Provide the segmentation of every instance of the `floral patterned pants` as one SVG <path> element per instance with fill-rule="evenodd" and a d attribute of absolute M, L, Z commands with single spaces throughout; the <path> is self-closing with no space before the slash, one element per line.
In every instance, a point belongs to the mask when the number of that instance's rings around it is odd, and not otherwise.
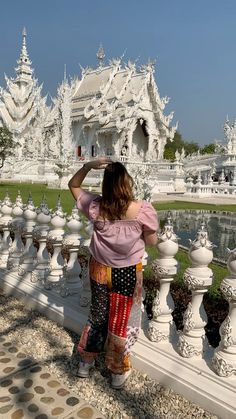
<path fill-rule="evenodd" d="M 131 348 L 137 340 L 141 319 L 142 281 L 142 263 L 124 268 L 114 268 L 103 265 L 99 263 L 93 258 L 91 258 L 89 269 L 91 288 L 91 304 L 89 318 L 83 330 L 78 346 L 78 350 L 81 355 L 82 360 L 86 362 L 91 362 L 99 352 L 105 352 L 105 362 L 107 367 L 115 374 L 121 374 L 127 371 L 131 368 L 130 359 Z"/>

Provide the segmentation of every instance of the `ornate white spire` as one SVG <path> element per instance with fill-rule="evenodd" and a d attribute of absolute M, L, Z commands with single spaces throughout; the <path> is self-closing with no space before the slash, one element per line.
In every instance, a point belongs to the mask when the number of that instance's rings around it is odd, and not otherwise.
<path fill-rule="evenodd" d="M 100 44 L 100 45 L 96 55 L 99 62 L 99 66 L 102 67 L 104 63 L 105 53 L 105 52 L 101 43 Z"/>
<path fill-rule="evenodd" d="M 22 45 L 20 57 L 17 62 L 18 66 L 15 70 L 17 75 L 16 82 L 27 82 L 33 79 L 32 78 L 33 71 L 30 66 L 32 64 L 29 58 L 26 45 L 26 35 L 27 35 L 25 27 L 24 26 L 22 33 Z"/>

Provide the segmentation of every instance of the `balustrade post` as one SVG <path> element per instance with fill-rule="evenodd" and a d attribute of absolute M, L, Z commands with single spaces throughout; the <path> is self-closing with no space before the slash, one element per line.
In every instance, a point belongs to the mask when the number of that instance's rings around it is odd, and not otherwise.
<path fill-rule="evenodd" d="M 49 253 L 47 249 L 47 238 L 49 229 L 49 225 L 51 218 L 51 213 L 46 202 L 45 197 L 43 197 L 40 205 L 36 212 L 37 212 L 37 220 L 38 224 L 33 231 L 33 235 L 34 239 L 38 240 L 39 244 L 39 248 L 37 254 L 37 261 L 34 269 L 31 274 L 31 282 L 35 283 L 42 280 L 45 280 L 47 275 L 49 274 L 49 266 L 50 258 Z"/>
<path fill-rule="evenodd" d="M 91 255 L 89 249 L 90 244 L 92 235 L 93 233 L 93 224 L 88 219 L 85 224 L 85 228 L 84 228 L 88 236 L 87 238 L 82 241 L 82 243 L 81 250 L 86 259 L 86 265 L 82 266 L 82 273 L 81 271 L 83 286 L 84 290 L 90 290 L 90 286 L 89 269 L 89 260 Z"/>
<path fill-rule="evenodd" d="M 178 239 L 173 230 L 172 220 L 169 213 L 165 226 L 162 231 L 158 236 L 158 242 L 157 246 L 159 253 L 158 259 L 153 262 L 152 267 L 155 277 L 160 282 L 160 289 L 156 291 L 156 296 L 154 300 L 152 309 L 153 313 L 153 319 L 149 322 L 148 335 L 151 341 L 159 342 L 163 340 L 165 341 L 170 340 L 175 332 L 175 327 L 172 316 L 172 313 L 174 309 L 174 303 L 170 291 L 170 285 L 176 275 L 178 263 L 174 256 L 175 256 L 178 250 Z"/>
<path fill-rule="evenodd" d="M 0 220 L 2 229 L 3 231 L 3 236 L 0 251 L 0 267 L 5 268 L 7 265 L 7 261 L 9 256 L 10 246 L 12 241 L 10 235 L 10 223 L 12 219 L 12 203 L 11 201 L 8 193 L 6 193 L 4 200 L 3 200 L 1 208 L 2 216 Z"/>
<path fill-rule="evenodd" d="M 230 253 L 228 258 L 227 265 L 230 275 L 225 278 L 222 282 L 220 287 L 224 298 L 228 301 L 229 305 L 229 312 L 226 318 L 223 322 L 220 328 L 220 332 L 221 340 L 219 345 L 216 349 L 212 361 L 213 367 L 216 372 L 219 376 L 227 377 L 233 374 L 236 374 L 236 248 L 232 250 L 227 249 Z"/>
<path fill-rule="evenodd" d="M 15 218 L 10 222 L 10 228 L 14 234 L 14 240 L 10 248 L 9 252 L 9 256 L 7 262 L 7 270 L 17 270 L 18 268 L 20 259 L 24 249 L 24 245 L 22 239 L 22 234 L 24 225 L 23 210 L 24 205 L 22 199 L 20 192 L 18 192 L 15 203 L 13 206 L 12 214 Z"/>
<path fill-rule="evenodd" d="M 28 273 L 32 272 L 37 252 L 33 242 L 33 229 L 35 225 L 35 220 L 37 216 L 36 209 L 34 205 L 31 193 L 30 192 L 27 203 L 23 209 L 23 216 L 25 220 L 25 226 L 22 234 L 26 241 L 24 250 L 19 262 L 18 271 L 18 276 L 23 276 Z"/>
<path fill-rule="evenodd" d="M 212 248 L 215 247 L 208 239 L 208 234 L 206 230 L 204 222 L 202 222 L 200 230 L 197 232 L 197 236 L 194 242 L 190 241 L 191 245 L 188 255 L 192 265 L 191 267 L 187 268 L 184 274 L 184 282 L 188 288 L 192 293 L 192 298 L 184 314 L 183 320 L 184 326 L 183 332 L 179 333 L 178 350 L 181 356 L 188 358 L 197 355 L 197 356 L 201 355 L 206 348 L 207 342 L 204 328 L 207 323 L 207 315 L 204 308 L 203 301 L 203 297 L 212 283 L 213 279 L 213 272 L 208 266 L 211 262 L 213 258 Z"/>
<path fill-rule="evenodd" d="M 50 266 L 49 268 L 50 272 L 46 280 L 45 285 L 45 289 L 50 289 L 54 287 L 61 286 L 61 282 L 63 278 L 64 274 L 64 267 L 65 263 L 61 253 L 62 247 L 62 243 L 64 235 L 64 227 L 66 223 L 65 213 L 63 211 L 61 204 L 60 196 L 59 195 L 56 207 L 53 213 L 52 212 L 51 224 L 53 228 L 49 231 L 48 238 L 47 242 L 53 246 L 53 254 L 50 261 Z"/>
<path fill-rule="evenodd" d="M 63 242 L 63 248 L 69 252 L 69 259 L 67 264 L 65 273 L 66 281 L 60 292 L 60 294 L 64 297 L 78 293 L 82 290 L 83 286 L 82 282 L 80 278 L 81 272 L 81 268 L 80 264 L 78 260 L 78 252 L 80 247 L 81 241 L 81 237 L 79 233 L 82 226 L 82 223 L 78 213 L 78 209 L 76 203 L 71 214 L 67 219 L 67 226 L 71 232 L 65 235 Z"/>

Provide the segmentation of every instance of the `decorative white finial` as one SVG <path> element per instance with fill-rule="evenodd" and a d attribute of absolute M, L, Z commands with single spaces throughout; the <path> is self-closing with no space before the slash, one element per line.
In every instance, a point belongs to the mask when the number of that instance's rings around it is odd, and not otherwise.
<path fill-rule="evenodd" d="M 33 71 L 30 66 L 31 66 L 31 62 L 27 51 L 26 40 L 26 36 L 27 34 L 25 26 L 22 31 L 22 45 L 20 57 L 17 61 L 17 68 L 15 69 L 17 74 L 17 79 L 15 79 L 19 82 L 27 82 L 32 79 L 31 78 L 33 73 Z"/>
<path fill-rule="evenodd" d="M 105 56 L 105 52 L 101 43 L 100 44 L 100 45 L 96 55 L 98 60 L 99 60 L 99 66 L 102 67 L 104 60 Z"/>
<path fill-rule="evenodd" d="M 66 64 L 64 64 L 64 81 L 66 81 L 67 77 Z"/>
<path fill-rule="evenodd" d="M 25 26 L 22 31 L 23 45 L 27 44 L 26 43 L 26 38 L 27 34 Z"/>

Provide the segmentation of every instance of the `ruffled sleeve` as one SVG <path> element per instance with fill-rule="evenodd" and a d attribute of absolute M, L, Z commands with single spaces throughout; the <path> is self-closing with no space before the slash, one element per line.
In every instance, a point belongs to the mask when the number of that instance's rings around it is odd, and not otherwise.
<path fill-rule="evenodd" d="M 87 218 L 92 219 L 95 215 L 96 209 L 99 205 L 100 196 L 86 191 L 82 189 L 79 196 L 77 200 L 77 205 L 78 209 L 82 211 Z"/>
<path fill-rule="evenodd" d="M 158 229 L 159 225 L 156 211 L 150 203 L 146 201 L 143 201 L 143 204 L 138 217 L 139 221 L 142 225 L 142 230 L 145 231 L 151 231 L 156 232 Z"/>

